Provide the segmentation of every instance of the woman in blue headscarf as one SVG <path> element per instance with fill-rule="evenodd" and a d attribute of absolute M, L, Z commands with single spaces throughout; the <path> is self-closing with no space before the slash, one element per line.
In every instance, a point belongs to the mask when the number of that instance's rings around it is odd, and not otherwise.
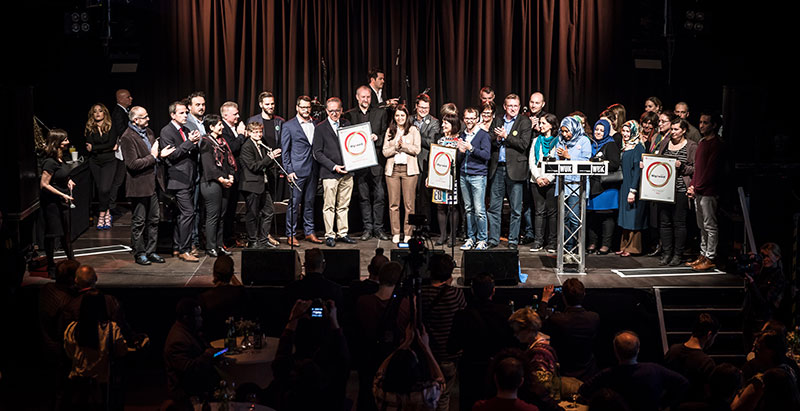
<path fill-rule="evenodd" d="M 620 190 L 621 194 L 619 201 L 619 217 L 618 224 L 623 230 L 620 248 L 617 254 L 624 256 L 642 253 L 641 230 L 647 228 L 646 207 L 638 198 L 638 191 L 642 171 L 640 167 L 640 162 L 645 149 L 641 141 L 638 122 L 631 120 L 623 124 L 621 132 L 623 145 L 621 159 L 621 165 L 623 180 Z"/>
<path fill-rule="evenodd" d="M 580 120 L 573 117 L 566 117 L 561 122 L 559 138 L 556 148 L 556 154 L 560 160 L 587 161 L 591 155 L 591 143 L 584 130 L 583 125 Z M 565 237 L 569 237 L 569 232 L 573 232 L 577 230 L 578 224 L 577 213 L 579 213 L 579 203 L 580 199 L 578 193 L 572 193 L 568 191 L 565 200 L 566 206 L 574 212 L 565 212 L 565 222 L 567 230 Z M 568 175 L 564 177 L 565 184 L 570 185 L 576 185 L 580 183 L 580 177 L 576 175 Z M 574 252 L 576 235 L 567 240 L 565 246 L 567 250 Z"/>
<path fill-rule="evenodd" d="M 588 216 L 588 254 L 595 253 L 602 255 L 608 254 L 610 249 L 616 220 L 615 215 L 619 202 L 619 191 L 620 181 L 605 181 L 601 176 L 592 176 L 590 180 L 590 192 L 587 204 Z M 591 159 L 599 161 L 608 161 L 608 172 L 611 176 L 619 169 L 620 159 L 620 151 L 611 134 L 611 125 L 609 121 L 603 118 L 595 123 L 593 138 L 591 142 Z"/>

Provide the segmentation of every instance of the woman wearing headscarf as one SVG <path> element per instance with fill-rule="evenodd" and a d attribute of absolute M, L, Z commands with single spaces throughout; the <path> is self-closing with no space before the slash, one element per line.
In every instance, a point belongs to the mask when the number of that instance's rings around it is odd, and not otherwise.
<path fill-rule="evenodd" d="M 555 199 L 555 176 L 542 173 L 541 162 L 550 159 L 555 160 L 556 152 L 555 148 L 558 141 L 558 118 L 553 114 L 548 112 L 539 122 L 539 133 L 531 146 L 529 157 L 529 166 L 532 174 L 531 181 L 531 192 L 534 202 L 535 211 L 534 224 L 534 243 L 531 251 L 536 252 L 543 248 L 549 252 L 554 252 L 557 240 L 556 225 L 556 219 L 557 211 Z M 547 239 L 545 242 L 545 227 L 547 227 Z"/>
<path fill-rule="evenodd" d="M 638 122 L 631 120 L 623 124 L 621 132 L 623 143 L 620 166 L 622 171 L 623 179 L 620 189 L 618 225 L 623 229 L 620 245 L 620 250 L 616 253 L 624 257 L 642 253 L 641 230 L 647 228 L 646 215 L 647 207 L 637 198 L 641 174 L 640 161 L 645 148 L 641 141 Z"/>
<path fill-rule="evenodd" d="M 585 132 L 581 121 L 573 117 L 566 117 L 561 121 L 559 137 L 559 140 L 556 146 L 556 154 L 560 160 L 585 161 L 589 160 L 591 153 L 591 143 Z M 578 192 L 572 192 L 571 190 L 566 193 L 565 204 L 573 212 L 566 212 L 565 223 L 569 233 L 577 230 L 578 226 L 578 218 L 580 198 Z M 580 177 L 577 175 L 568 175 L 563 177 L 566 185 L 574 186 L 580 184 Z M 568 250 L 574 252 L 576 240 L 574 235 L 566 241 L 565 248 Z M 558 195 L 557 187 L 555 195 Z"/>
<path fill-rule="evenodd" d="M 600 176 L 591 176 L 590 181 L 590 192 L 587 204 L 588 216 L 588 235 L 589 245 L 587 250 L 589 254 L 596 252 L 601 255 L 608 254 L 615 226 L 615 212 L 619 204 L 619 182 L 611 181 L 604 182 Z M 591 159 L 598 161 L 608 161 L 608 171 L 610 176 L 619 169 L 620 159 L 620 151 L 611 134 L 611 123 L 605 119 L 601 119 L 595 123 L 593 139 L 591 141 Z"/>

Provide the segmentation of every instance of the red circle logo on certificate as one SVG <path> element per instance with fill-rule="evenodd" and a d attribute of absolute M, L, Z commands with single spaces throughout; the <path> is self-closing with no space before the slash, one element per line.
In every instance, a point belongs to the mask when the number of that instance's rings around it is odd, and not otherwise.
<path fill-rule="evenodd" d="M 361 132 L 357 131 L 351 133 L 346 136 L 345 141 L 345 148 L 348 153 L 353 156 L 357 156 L 362 154 L 366 151 L 367 145 L 367 141 L 366 136 Z"/>
<path fill-rule="evenodd" d="M 438 175 L 443 176 L 449 174 L 452 163 L 450 156 L 443 152 L 439 152 L 434 156 L 433 165 L 434 170 Z"/>
<path fill-rule="evenodd" d="M 668 182 L 672 173 L 672 168 L 666 162 L 654 162 L 648 166 L 645 175 L 647 182 L 654 188 L 660 188 L 665 186 Z"/>

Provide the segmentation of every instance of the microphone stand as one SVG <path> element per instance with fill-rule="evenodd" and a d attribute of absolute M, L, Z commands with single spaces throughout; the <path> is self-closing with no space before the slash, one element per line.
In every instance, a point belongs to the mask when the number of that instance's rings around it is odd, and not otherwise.
<path fill-rule="evenodd" d="M 302 191 L 295 181 L 288 178 L 289 174 L 282 165 L 273 155 L 272 157 L 273 150 L 269 147 L 262 143 L 264 142 L 259 141 L 258 145 L 263 147 L 267 149 L 268 155 L 273 161 L 277 166 L 282 173 L 287 176 L 287 181 L 291 188 L 295 189 L 302 194 Z M 291 214 L 291 225 L 294 226 L 296 225 L 296 218 L 294 204 L 294 195 L 292 191 L 289 198 L 289 207 Z M 294 251 L 294 241 L 289 241 L 290 249 Z M 292 240 L 296 237 L 295 232 L 292 232 Z"/>

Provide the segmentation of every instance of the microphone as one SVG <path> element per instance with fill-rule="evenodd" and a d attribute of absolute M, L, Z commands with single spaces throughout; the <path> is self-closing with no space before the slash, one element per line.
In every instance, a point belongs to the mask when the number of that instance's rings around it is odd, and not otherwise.
<path fill-rule="evenodd" d="M 396 66 L 399 66 L 400 54 L 400 48 L 398 48 L 397 51 L 395 63 Z"/>
<path fill-rule="evenodd" d="M 430 92 L 431 88 L 429 87 L 427 87 L 427 88 L 423 90 L 421 94 L 428 94 Z"/>

